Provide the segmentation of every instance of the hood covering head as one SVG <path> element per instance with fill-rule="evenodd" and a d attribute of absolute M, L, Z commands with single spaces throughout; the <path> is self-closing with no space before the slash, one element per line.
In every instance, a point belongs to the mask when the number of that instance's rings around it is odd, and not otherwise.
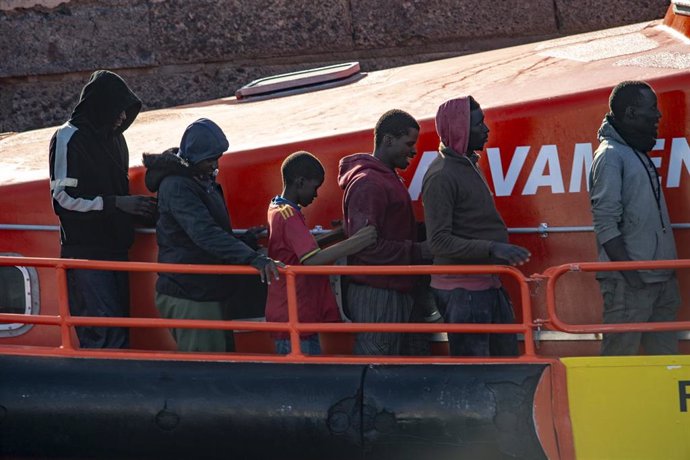
<path fill-rule="evenodd" d="M 165 177 L 172 175 L 178 175 L 190 177 L 194 176 L 194 170 L 185 162 L 179 156 L 179 148 L 173 147 L 160 154 L 155 154 L 143 153 L 143 164 L 146 168 L 145 183 L 147 189 L 154 193 L 158 191 L 161 183 Z"/>
<path fill-rule="evenodd" d="M 470 101 L 468 96 L 464 96 L 458 98 L 449 100 L 440 105 L 437 112 L 435 121 L 437 133 L 443 145 L 450 148 L 458 154 L 464 155 L 468 148 L 470 129 Z"/>
<path fill-rule="evenodd" d="M 220 127 L 212 121 L 208 119 L 204 118 L 197 120 L 187 127 L 183 135 L 180 145 L 179 156 L 193 166 L 204 160 L 219 158 L 229 147 L 229 142 Z"/>
<path fill-rule="evenodd" d="M 98 70 L 92 74 L 89 80 L 82 90 L 79 101 L 71 115 L 70 122 L 78 127 L 89 126 L 102 135 L 109 135 L 113 133 L 122 133 L 131 125 L 141 110 L 142 102 L 119 75 L 106 70 Z M 124 121 L 116 130 L 112 130 L 116 120 L 123 111 L 127 114 Z"/>

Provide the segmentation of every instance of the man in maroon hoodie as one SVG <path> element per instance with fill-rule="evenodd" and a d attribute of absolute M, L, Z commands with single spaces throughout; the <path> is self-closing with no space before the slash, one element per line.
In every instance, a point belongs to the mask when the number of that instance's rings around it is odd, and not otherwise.
<path fill-rule="evenodd" d="M 484 114 L 478 103 L 471 96 L 449 100 L 439 107 L 436 117 L 436 128 L 441 140 L 439 155 L 431 164 L 423 180 L 422 192 L 428 238 L 435 265 L 476 264 L 521 264 L 529 260 L 530 253 L 524 248 L 509 243 L 506 225 L 496 209 L 492 193 L 485 178 L 476 165 L 479 157 L 475 150 L 482 150 L 488 139 L 489 130 L 484 121 Z M 514 319 L 512 305 L 497 275 L 432 275 L 431 283 L 437 302 L 447 323 L 513 323 Z M 493 355 L 514 355 L 518 354 L 517 339 L 514 334 L 449 334 L 450 350 L 452 355 L 488 356 Z"/>
<path fill-rule="evenodd" d="M 402 265 L 419 264 L 432 258 L 425 243 L 417 242 L 417 228 L 408 191 L 395 169 L 405 169 L 416 153 L 415 147 L 419 133 L 419 125 L 411 115 L 400 110 L 391 110 L 382 115 L 375 128 L 375 148 L 373 154 L 360 153 L 344 157 L 340 163 L 338 182 L 344 192 L 343 207 L 346 235 L 353 235 L 360 229 L 368 225 L 375 225 L 379 237 L 376 244 L 348 258 L 348 265 Z M 373 322 L 378 323 L 409 322 L 414 303 L 411 292 L 418 281 L 418 276 L 352 276 L 347 289 L 346 304 L 352 322 Z M 402 334 L 388 333 L 359 333 L 356 339 L 354 353 L 362 355 L 398 355 L 404 352 Z"/>

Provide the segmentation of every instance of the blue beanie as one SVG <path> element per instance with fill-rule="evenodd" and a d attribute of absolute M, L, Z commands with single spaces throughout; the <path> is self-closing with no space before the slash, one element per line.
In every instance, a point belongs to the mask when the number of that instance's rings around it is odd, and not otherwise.
<path fill-rule="evenodd" d="M 181 139 L 179 156 L 188 162 L 193 165 L 205 160 L 218 158 L 229 148 L 229 142 L 220 127 L 212 121 L 208 119 L 203 118 L 195 121 L 187 127 Z"/>

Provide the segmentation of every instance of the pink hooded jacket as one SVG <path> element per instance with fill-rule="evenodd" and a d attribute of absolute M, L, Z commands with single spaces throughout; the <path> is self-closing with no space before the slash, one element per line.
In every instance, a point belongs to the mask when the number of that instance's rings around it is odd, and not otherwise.
<path fill-rule="evenodd" d="M 470 103 L 468 95 L 444 102 L 438 109 L 435 121 L 437 132 L 441 141 L 445 147 L 449 147 L 459 154 L 464 155 L 467 150 L 469 140 L 470 122 Z"/>

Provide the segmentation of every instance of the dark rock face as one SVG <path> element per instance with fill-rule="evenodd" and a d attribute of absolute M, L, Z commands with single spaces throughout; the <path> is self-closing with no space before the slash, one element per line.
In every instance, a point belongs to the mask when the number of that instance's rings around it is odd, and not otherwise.
<path fill-rule="evenodd" d="M 0 35 L 4 42 L 0 49 L 0 77 L 35 75 L 88 71 L 98 68 L 147 67 L 155 64 L 149 44 L 149 2 L 144 0 L 115 0 L 106 2 L 66 2 L 53 9 L 35 8 L 0 12 Z"/>
<path fill-rule="evenodd" d="M 373 2 L 366 0 L 353 0 L 351 13 L 353 18 L 355 41 L 355 46 L 359 48 L 392 47 L 403 47 L 412 45 L 471 40 L 490 37 L 515 37 L 533 35 L 537 32 L 543 35 L 557 33 L 552 0 L 506 1 L 497 1 L 491 2 L 480 0 L 414 0 L 410 1 L 384 0 Z"/>
<path fill-rule="evenodd" d="M 514 45 L 562 35 L 661 18 L 668 7 L 668 0 L 614 0 L 604 3 L 593 0 L 523 0 L 505 1 L 463 0 L 339 0 L 318 3 L 310 0 L 108 0 L 0 0 L 0 132 L 32 129 L 60 123 L 67 119 L 90 72 L 103 67 L 121 73 L 143 100 L 145 110 L 234 95 L 234 90 L 254 79 L 274 74 L 358 59 L 366 71 Z"/>
<path fill-rule="evenodd" d="M 224 1 L 206 0 L 192 2 L 181 0 L 151 3 L 150 14 L 150 27 L 153 45 L 160 60 L 167 63 L 181 63 L 226 61 L 241 58 L 294 57 L 305 54 L 352 50 L 351 28 L 346 1 L 327 2 L 266 0 L 247 1 L 237 0 Z"/>
<path fill-rule="evenodd" d="M 671 1 L 648 0 L 604 2 L 596 0 L 579 0 L 575 2 L 568 0 L 555 0 L 557 18 L 559 25 L 559 31 L 564 34 L 571 34 L 641 22 L 655 18 L 662 18 Z"/>

